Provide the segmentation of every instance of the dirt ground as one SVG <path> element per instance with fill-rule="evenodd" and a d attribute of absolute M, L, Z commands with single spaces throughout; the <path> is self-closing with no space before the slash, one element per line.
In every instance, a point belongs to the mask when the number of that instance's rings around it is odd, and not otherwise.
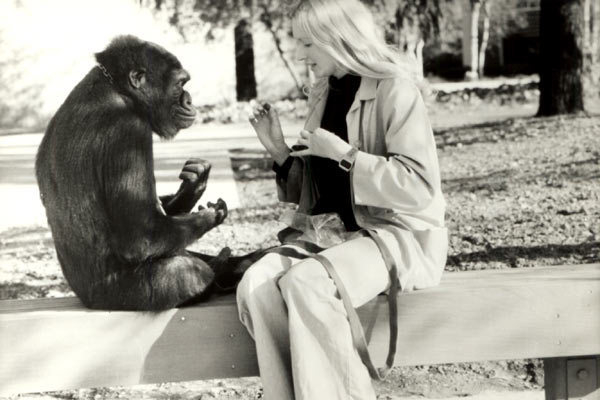
<path fill-rule="evenodd" d="M 448 203 L 447 220 L 450 232 L 450 246 L 447 273 L 482 269 L 525 268 L 535 266 L 600 262 L 600 117 L 577 116 L 545 118 L 519 118 L 490 123 L 436 130 L 444 192 Z M 376 385 L 379 399 L 461 397 L 496 391 L 503 393 L 510 400 L 512 393 L 527 391 L 537 395 L 543 386 L 543 369 L 539 360 L 512 360 L 508 361 L 394 368 L 391 378 Z M 72 294 L 60 272 L 49 231 L 45 226 L 30 226 L 0 231 L 0 299 L 60 297 Z M 283 226 L 276 218 L 286 206 L 277 203 L 271 171 L 248 164 L 237 176 L 237 183 L 245 207 L 232 211 L 225 223 L 208 234 L 193 249 L 214 252 L 225 242 L 238 253 L 276 244 L 274 233 Z M 10 399 L 256 399 L 263 397 L 258 378 L 162 384 L 127 388 L 105 388 L 16 396 Z"/>

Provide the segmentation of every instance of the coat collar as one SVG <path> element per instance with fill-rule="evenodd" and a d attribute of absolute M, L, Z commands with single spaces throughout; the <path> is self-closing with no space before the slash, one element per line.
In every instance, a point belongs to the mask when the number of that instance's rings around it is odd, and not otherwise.
<path fill-rule="evenodd" d="M 360 105 L 360 101 L 371 100 L 376 97 L 376 93 L 378 80 L 373 78 L 366 77 L 362 77 L 360 85 L 354 100 L 349 110 L 351 112 L 357 109 Z"/>
<path fill-rule="evenodd" d="M 359 108 L 361 101 L 374 99 L 376 95 L 378 80 L 374 78 L 362 77 L 360 85 L 348 112 L 350 114 Z M 305 129 L 312 131 L 320 126 L 322 116 L 326 103 L 328 91 L 328 87 L 325 87 L 322 92 L 319 93 L 319 97 L 316 99 L 313 108 L 309 112 L 305 125 Z"/>
<path fill-rule="evenodd" d="M 358 91 L 358 98 L 361 100 L 368 100 L 376 98 L 376 92 L 378 80 L 373 78 L 366 77 L 362 77 L 360 85 Z"/>

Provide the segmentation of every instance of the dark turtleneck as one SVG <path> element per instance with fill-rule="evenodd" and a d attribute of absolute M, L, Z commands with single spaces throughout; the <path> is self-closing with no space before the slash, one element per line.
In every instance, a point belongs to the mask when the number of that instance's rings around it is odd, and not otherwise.
<path fill-rule="evenodd" d="M 333 160 L 315 156 L 311 156 L 311 169 L 319 194 L 319 198 L 313 213 L 317 214 L 329 212 L 338 212 L 348 231 L 354 231 L 359 229 L 352 211 L 351 201 L 350 174 L 339 167 L 337 162 Z M 330 87 L 321 123 L 321 128 L 333 133 L 348 143 L 348 133 L 346 121 L 346 116 L 353 102 L 361 80 L 359 76 L 347 74 L 339 79 L 331 76 L 329 82 Z"/>
<path fill-rule="evenodd" d="M 316 205 L 312 211 L 312 215 L 330 212 L 335 212 L 339 214 L 348 231 L 355 231 L 360 229 L 353 215 L 351 202 L 350 177 L 349 173 L 341 169 L 336 161 L 316 156 L 310 156 L 312 176 L 316 185 L 319 195 Z M 347 74 L 339 79 L 332 76 L 329 79 L 329 91 L 320 127 L 336 135 L 348 143 L 348 134 L 346 120 L 346 116 L 353 102 L 361 81 L 359 76 Z M 281 167 L 274 162 L 273 169 L 280 178 L 285 177 L 289 171 L 293 157 L 289 157 Z"/>

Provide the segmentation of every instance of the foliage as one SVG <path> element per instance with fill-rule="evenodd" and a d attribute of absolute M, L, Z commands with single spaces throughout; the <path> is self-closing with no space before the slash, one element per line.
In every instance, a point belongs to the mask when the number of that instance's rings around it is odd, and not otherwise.
<path fill-rule="evenodd" d="M 196 105 L 210 104 L 218 105 L 230 102 L 235 98 L 235 72 L 233 66 L 233 29 L 226 30 L 195 19 L 199 12 L 182 3 L 176 8 L 175 3 L 165 0 L 158 9 L 148 4 L 149 0 L 135 1 L 114 0 L 75 2 L 68 0 L 56 0 L 49 2 L 41 0 L 0 1 L 0 95 L 0 129 L 14 128 L 42 130 L 72 88 L 94 65 L 93 54 L 105 47 L 112 38 L 118 34 L 129 33 L 162 45 L 177 55 L 193 77 L 187 86 Z M 266 32 L 262 24 L 258 23 L 255 32 L 258 89 L 260 97 L 275 100 L 288 97 L 298 92 L 279 58 L 270 33 Z M 176 28 L 170 24 L 176 9 L 181 26 Z M 281 46 L 286 53 L 291 46 L 284 40 Z M 212 40 L 205 40 L 208 31 L 212 34 Z"/>
<path fill-rule="evenodd" d="M 102 2 L 74 2 L 66 0 L 56 0 L 49 2 L 42 0 L 2 0 L 0 4 L 2 19 L 0 27 L 0 127 L 10 127 L 14 126 L 42 128 L 72 88 L 94 64 L 93 54 L 106 46 L 112 37 L 124 33 L 130 33 L 168 46 L 178 40 L 179 35 L 168 25 L 156 21 L 151 14 L 140 9 L 135 3 L 118 0 L 106 0 Z"/>
<path fill-rule="evenodd" d="M 442 17 L 440 0 L 379 0 L 374 2 L 375 9 L 385 14 L 387 22 L 386 27 L 386 36 L 389 41 L 397 45 L 404 50 L 408 45 L 411 40 L 420 39 L 426 42 L 436 38 L 439 34 L 440 30 L 440 22 Z"/>
<path fill-rule="evenodd" d="M 247 31 L 249 35 L 253 35 L 255 30 L 256 22 L 260 22 L 270 35 L 278 56 L 291 77 L 297 90 L 297 94 L 301 94 L 302 80 L 286 51 L 291 34 L 290 20 L 286 17 L 287 3 L 282 0 L 228 0 L 224 1 L 210 0 L 142 0 L 147 7 L 152 5 L 161 12 L 166 14 L 170 23 L 176 26 L 185 38 L 189 38 L 189 32 L 203 32 L 203 40 L 214 41 L 222 32 L 235 26 L 239 27 L 241 22 L 247 23 L 250 28 Z M 246 82 L 254 82 L 254 69 L 245 70 L 248 63 L 238 58 L 244 53 L 253 51 L 253 40 L 240 40 L 236 34 L 236 63 L 243 62 L 239 71 Z M 242 92 L 256 93 L 255 84 L 248 88 L 238 82 L 238 97 L 246 98 Z M 200 25 L 204 29 L 197 29 Z"/>

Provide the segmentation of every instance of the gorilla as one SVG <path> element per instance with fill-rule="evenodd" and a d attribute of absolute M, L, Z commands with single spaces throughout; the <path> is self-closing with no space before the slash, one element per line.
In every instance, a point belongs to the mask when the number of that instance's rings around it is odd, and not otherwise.
<path fill-rule="evenodd" d="M 224 248 L 216 257 L 186 251 L 187 247 L 205 233 L 223 222 L 227 215 L 226 203 L 220 199 L 195 212 L 190 212 L 205 190 L 210 168 L 207 162 L 195 159 L 186 162 L 180 176 L 182 184 L 174 195 L 157 198 L 153 164 L 153 132 L 166 139 L 173 138 L 179 131 L 192 125 L 196 114 L 190 94 L 183 87 L 191 77 L 175 56 L 160 46 L 131 36 L 121 36 L 114 39 L 105 50 L 95 55 L 97 63 L 71 92 L 50 121 L 38 150 L 35 167 L 37 180 L 60 265 L 69 284 L 85 306 L 96 309 L 141 310 L 162 310 L 187 304 L 207 296 L 219 284 L 235 284 L 247 266 L 261 255 L 257 252 L 239 257 L 230 257 L 230 249 Z"/>

